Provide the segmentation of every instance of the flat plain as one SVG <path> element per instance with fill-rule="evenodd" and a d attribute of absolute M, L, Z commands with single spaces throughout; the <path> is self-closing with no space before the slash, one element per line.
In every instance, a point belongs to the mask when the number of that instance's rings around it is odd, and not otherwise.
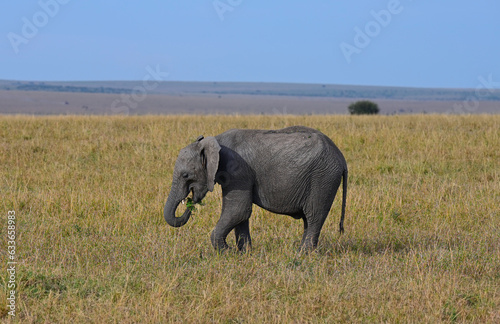
<path fill-rule="evenodd" d="M 235 94 L 220 95 L 214 94 L 149 94 L 139 101 L 134 101 L 132 95 L 101 93 L 90 93 L 0 90 L 0 114 L 51 115 L 158 115 L 186 114 L 199 115 L 213 114 L 236 115 L 273 115 L 348 114 L 347 106 L 361 98 L 341 98 L 305 96 L 301 97 L 281 95 Z M 448 113 L 453 114 L 496 114 L 500 112 L 500 101 L 489 101 L 467 102 L 468 106 L 464 105 L 463 101 L 433 100 L 403 100 L 378 98 L 380 99 L 370 99 L 379 105 L 381 114 L 387 115 L 400 114 Z"/>
<path fill-rule="evenodd" d="M 60 116 L 56 117 L 0 116 L 0 207 L 1 215 L 0 238 L 0 319 L 7 323 L 167 323 L 174 322 L 197 323 L 215 322 L 232 323 L 377 323 L 382 322 L 399 323 L 500 323 L 500 137 L 500 115 L 453 116 L 439 115 L 375 116 L 294 116 L 281 114 L 273 116 Z M 179 150 L 201 135 L 215 135 L 231 128 L 280 128 L 293 125 L 303 125 L 319 129 L 330 137 L 344 153 L 349 167 L 349 180 L 345 233 L 339 236 L 340 190 L 323 228 L 318 249 L 308 255 L 296 253 L 303 231 L 302 222 L 254 207 L 250 225 L 253 241 L 253 250 L 243 255 L 232 250 L 218 255 L 211 246 L 209 236 L 219 216 L 221 205 L 220 186 L 207 196 L 184 228 L 171 228 L 163 220 L 162 209 L 170 188 L 173 166 Z M 17 229 L 17 310 L 15 319 L 7 314 L 7 213 L 10 209 L 16 211 Z M 234 247 L 234 236 L 229 234 L 228 243 Z"/>
<path fill-rule="evenodd" d="M 380 113 L 385 115 L 438 113 L 455 114 L 498 114 L 500 110 L 500 95 L 499 91 L 481 84 L 475 89 L 406 88 L 402 87 L 386 87 L 321 84 L 218 82 L 186 82 L 164 81 L 147 84 L 135 81 L 44 82 L 33 82 L 0 80 L 0 114 L 65 115 L 106 115 L 223 114 L 307 115 L 312 114 L 346 114 L 349 104 L 358 100 L 373 100 L 380 106 Z"/>

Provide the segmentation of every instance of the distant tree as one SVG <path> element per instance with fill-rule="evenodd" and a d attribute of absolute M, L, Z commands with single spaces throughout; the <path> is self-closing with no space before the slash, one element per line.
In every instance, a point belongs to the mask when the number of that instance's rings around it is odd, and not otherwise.
<path fill-rule="evenodd" d="M 378 114 L 379 112 L 379 108 L 377 104 L 371 101 L 365 100 L 361 100 L 363 101 L 358 101 L 349 105 L 348 108 L 349 112 L 351 115 L 372 114 Z"/>

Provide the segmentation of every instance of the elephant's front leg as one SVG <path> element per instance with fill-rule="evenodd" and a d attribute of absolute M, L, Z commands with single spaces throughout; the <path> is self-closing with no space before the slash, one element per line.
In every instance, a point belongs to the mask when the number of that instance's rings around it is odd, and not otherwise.
<path fill-rule="evenodd" d="M 249 229 L 249 220 L 247 220 L 235 226 L 235 233 L 236 243 L 239 251 L 244 252 L 248 249 L 248 250 L 251 249 L 251 239 Z"/>
<path fill-rule="evenodd" d="M 215 228 L 211 234 L 211 241 L 214 248 L 220 251 L 227 249 L 226 238 L 230 231 L 236 228 L 235 232 L 238 249 L 242 250 L 251 242 L 249 230 L 249 220 L 252 210 L 251 192 L 246 190 L 223 190 L 223 200 L 221 216 Z"/>

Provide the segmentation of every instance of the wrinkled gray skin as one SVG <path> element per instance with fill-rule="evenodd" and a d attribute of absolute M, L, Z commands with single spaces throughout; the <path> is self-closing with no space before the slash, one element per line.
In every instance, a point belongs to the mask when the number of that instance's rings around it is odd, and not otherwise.
<path fill-rule="evenodd" d="M 232 129 L 214 137 L 199 137 L 197 141 L 182 149 L 175 164 L 171 190 L 164 208 L 164 217 L 169 226 L 180 227 L 187 222 L 191 213 L 188 207 L 181 217 L 176 217 L 176 208 L 192 191 L 194 204 L 200 202 L 208 192 L 213 190 L 215 181 L 221 185 L 223 200 L 221 216 L 211 235 L 211 241 L 215 249 L 222 250 L 228 248 L 226 238 L 230 231 L 235 229 L 236 242 L 238 249 L 243 251 L 252 244 L 249 229 L 249 222 L 253 203 L 273 213 L 289 215 L 294 218 L 303 220 L 304 230 L 301 245 L 301 250 L 313 250 L 317 245 L 321 229 L 328 214 L 341 181 L 343 185 L 342 210 L 339 229 L 342 234 L 346 200 L 348 171 L 346 162 L 341 152 L 327 136 L 316 130 L 300 126 L 295 126 L 273 131 Z"/>

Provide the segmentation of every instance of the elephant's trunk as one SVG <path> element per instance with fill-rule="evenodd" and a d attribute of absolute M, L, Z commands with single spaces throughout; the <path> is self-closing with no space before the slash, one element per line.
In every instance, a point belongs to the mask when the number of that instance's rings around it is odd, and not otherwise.
<path fill-rule="evenodd" d="M 166 203 L 164 207 L 164 217 L 166 221 L 170 226 L 175 227 L 180 227 L 187 223 L 189 219 L 191 214 L 191 209 L 187 208 L 181 217 L 176 217 L 175 215 L 177 208 L 180 203 L 185 197 L 181 198 L 175 197 L 175 191 L 172 186 L 172 189 L 169 195 Z"/>

